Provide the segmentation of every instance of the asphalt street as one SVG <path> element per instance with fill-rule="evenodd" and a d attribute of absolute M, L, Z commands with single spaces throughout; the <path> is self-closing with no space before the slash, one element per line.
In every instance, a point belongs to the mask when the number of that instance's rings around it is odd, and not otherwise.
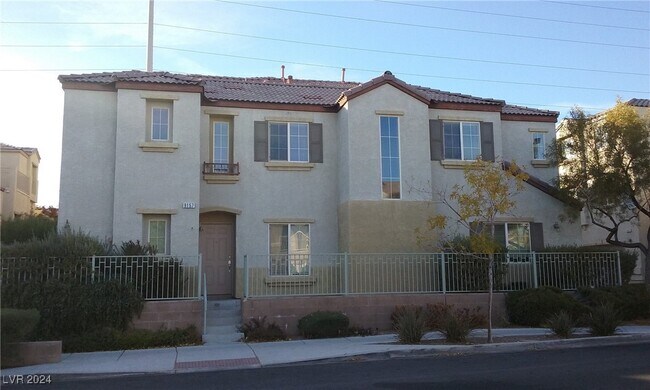
<path fill-rule="evenodd" d="M 384 360 L 371 360 L 367 358 L 345 361 L 260 368 L 256 369 L 145 375 L 114 376 L 97 378 L 67 377 L 52 377 L 52 383 L 37 386 L 49 389 L 308 389 L 549 389 L 650 389 L 650 342 L 630 345 L 578 348 L 508 353 L 470 354 L 443 354 L 427 357 L 396 358 Z M 3 388 L 25 388 L 25 385 L 8 385 L 5 378 Z"/>

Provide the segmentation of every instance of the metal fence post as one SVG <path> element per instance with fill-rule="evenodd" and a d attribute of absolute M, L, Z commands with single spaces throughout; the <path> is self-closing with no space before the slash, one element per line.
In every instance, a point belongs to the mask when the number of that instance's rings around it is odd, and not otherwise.
<path fill-rule="evenodd" d="M 344 254 L 344 264 L 343 262 L 344 270 L 344 282 L 343 291 L 344 295 L 348 295 L 349 291 L 349 269 L 348 271 L 349 259 L 348 254 L 346 251 Z"/>
<path fill-rule="evenodd" d="M 622 277 L 621 268 L 620 255 L 620 251 L 617 251 L 617 263 L 618 281 L 618 285 L 622 285 Z"/>
<path fill-rule="evenodd" d="M 536 253 L 537 252 L 532 252 L 532 270 L 533 286 L 534 288 L 538 288 L 537 268 Z"/>
<path fill-rule="evenodd" d="M 249 284 L 248 278 L 249 280 L 248 273 L 249 273 L 248 266 L 248 260 L 247 255 L 244 255 L 244 259 L 243 264 L 244 269 L 243 292 L 243 296 L 245 299 L 248 298 L 249 293 L 249 289 L 248 282 Z"/>
<path fill-rule="evenodd" d="M 202 286 L 202 255 L 203 254 L 199 253 L 198 258 L 198 272 L 197 277 L 198 281 L 197 294 L 197 298 L 201 298 Z"/>
<path fill-rule="evenodd" d="M 445 262 L 446 262 L 445 254 L 443 251 L 441 254 L 441 281 L 442 293 L 446 295 L 446 288 L 447 290 L 446 281 L 446 266 Z"/>
<path fill-rule="evenodd" d="M 95 271 L 96 261 L 96 257 L 93 253 L 92 258 L 91 276 L 91 284 L 94 284 L 95 280 Z"/>

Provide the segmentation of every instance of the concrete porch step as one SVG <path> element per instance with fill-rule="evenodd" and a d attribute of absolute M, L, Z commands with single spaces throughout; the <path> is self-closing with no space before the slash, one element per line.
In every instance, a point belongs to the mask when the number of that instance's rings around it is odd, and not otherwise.
<path fill-rule="evenodd" d="M 228 317 L 220 316 L 207 316 L 207 326 L 216 326 L 229 325 L 236 326 L 240 325 L 241 321 L 241 315 L 235 316 L 226 316 Z"/>
<path fill-rule="evenodd" d="M 243 337 L 243 333 L 237 332 L 226 334 L 207 334 L 203 335 L 203 343 L 225 343 L 240 342 Z"/>

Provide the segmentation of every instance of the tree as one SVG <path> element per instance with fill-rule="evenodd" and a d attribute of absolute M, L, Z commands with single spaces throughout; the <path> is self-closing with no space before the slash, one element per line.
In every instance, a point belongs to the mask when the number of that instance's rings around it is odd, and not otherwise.
<path fill-rule="evenodd" d="M 495 162 L 489 162 L 478 159 L 464 169 L 465 185 L 454 185 L 449 195 L 444 192 L 438 193 L 440 202 L 450 210 L 456 223 L 469 230 L 469 248 L 457 247 L 451 249 L 472 257 L 477 261 L 483 261 L 487 255 L 488 305 L 488 343 L 492 343 L 492 308 L 494 285 L 495 254 L 502 249 L 502 244 L 495 241 L 495 221 L 498 216 L 510 213 L 517 206 L 513 196 L 523 190 L 523 183 L 528 177 L 515 163 Z M 450 226 L 450 217 L 442 214 L 437 214 L 428 219 L 429 230 L 443 236 Z"/>
<path fill-rule="evenodd" d="M 620 247 L 638 249 L 646 258 L 645 277 L 646 282 L 650 282 L 650 267 L 648 263 L 648 247 L 640 238 L 635 242 L 625 242 L 619 236 L 621 226 L 626 223 L 639 224 L 641 217 L 650 218 L 650 123 L 639 116 L 633 107 L 618 101 L 614 108 L 595 116 L 587 116 L 581 108 L 574 108 L 560 130 L 560 138 L 548 149 L 548 158 L 560 167 L 559 189 L 565 196 L 578 200 L 589 217 L 592 224 L 603 229 L 608 243 Z M 650 226 L 645 234 L 646 242 L 650 241 Z M 576 211 L 566 210 L 569 216 L 575 217 Z"/>

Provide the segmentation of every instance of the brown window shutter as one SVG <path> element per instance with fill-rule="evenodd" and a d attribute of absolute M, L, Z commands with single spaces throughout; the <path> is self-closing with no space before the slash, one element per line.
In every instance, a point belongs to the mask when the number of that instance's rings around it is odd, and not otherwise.
<path fill-rule="evenodd" d="M 531 245 L 531 251 L 540 251 L 544 250 L 543 223 L 530 223 Z"/>
<path fill-rule="evenodd" d="M 254 121 L 254 161 L 261 161 L 265 162 L 268 161 L 268 122 L 264 121 Z"/>
<path fill-rule="evenodd" d="M 430 151 L 431 161 L 441 161 L 443 158 L 443 143 L 442 120 L 429 120 L 430 146 Z"/>
<path fill-rule="evenodd" d="M 322 123 L 309 123 L 309 162 L 314 163 L 323 163 L 323 146 Z"/>
<path fill-rule="evenodd" d="M 492 122 L 480 122 L 481 151 L 481 156 L 482 160 L 487 161 L 494 161 L 495 159 L 494 145 L 493 124 Z"/>

